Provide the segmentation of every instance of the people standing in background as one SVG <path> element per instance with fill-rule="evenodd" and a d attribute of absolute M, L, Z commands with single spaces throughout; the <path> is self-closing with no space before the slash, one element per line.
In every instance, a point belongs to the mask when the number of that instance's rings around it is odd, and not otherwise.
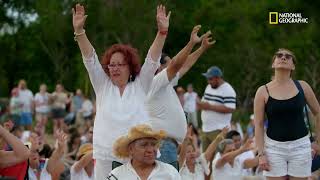
<path fill-rule="evenodd" d="M 185 91 L 183 87 L 179 86 L 176 88 L 176 92 L 179 99 L 180 103 L 183 108 L 184 105 L 184 95 Z"/>
<path fill-rule="evenodd" d="M 45 129 L 48 119 L 48 114 L 50 110 L 49 103 L 49 94 L 47 91 L 47 87 L 45 84 L 41 84 L 39 90 L 38 94 L 37 92 L 34 99 L 35 103 L 36 120 L 37 122 L 36 126 L 37 128 L 37 132 L 40 137 L 41 141 L 44 139 Z"/>
<path fill-rule="evenodd" d="M 32 114 L 34 109 L 33 94 L 27 87 L 27 84 L 25 80 L 20 80 L 18 85 L 19 91 L 19 97 L 18 95 L 19 100 L 22 104 L 23 105 L 22 108 L 20 121 L 20 125 L 24 126 L 28 131 L 32 130 Z"/>
<path fill-rule="evenodd" d="M 198 94 L 195 92 L 194 92 L 192 84 L 189 84 L 187 87 L 187 91 L 188 92 L 184 93 L 184 107 L 183 105 L 184 110 L 187 114 L 187 117 L 188 123 L 192 123 L 194 127 L 199 128 L 198 124 L 197 115 L 197 110 L 196 103 L 198 98 Z"/>
<path fill-rule="evenodd" d="M 91 101 L 87 96 L 83 95 L 84 102 L 83 100 L 82 106 L 80 110 L 80 111 L 82 114 L 82 118 L 84 119 L 84 123 L 87 127 L 88 129 L 91 125 L 92 126 L 93 109 L 93 105 Z"/>
<path fill-rule="evenodd" d="M 16 126 L 18 126 L 20 125 L 21 113 L 23 104 L 22 103 L 19 99 L 19 89 L 17 88 L 13 88 L 11 92 L 10 105 L 10 113 L 13 119 Z"/>
<path fill-rule="evenodd" d="M 53 130 L 55 132 L 59 129 L 67 130 L 65 128 L 64 118 L 66 114 L 66 105 L 68 102 L 68 97 L 66 93 L 64 92 L 64 88 L 62 84 L 57 84 L 56 87 L 55 91 L 53 92 L 51 97 L 52 99 L 52 109 L 51 109 L 54 126 Z"/>
<path fill-rule="evenodd" d="M 203 150 L 205 150 L 208 146 L 215 138 L 221 131 L 226 126 L 230 127 L 231 123 L 232 113 L 236 107 L 236 94 L 233 88 L 228 82 L 224 81 L 222 71 L 216 66 L 214 66 L 209 68 L 207 72 L 202 74 L 208 79 L 208 84 L 205 90 L 204 95 L 201 102 L 197 102 L 198 107 L 202 110 L 201 114 L 202 124 L 202 132 L 203 130 L 202 136 Z"/>
<path fill-rule="evenodd" d="M 83 122 L 82 114 L 81 114 L 80 110 L 81 110 L 84 99 L 83 94 L 81 90 L 82 89 L 77 89 L 75 94 L 76 95 L 72 97 L 71 106 L 71 112 L 74 113 L 75 119 L 76 124 L 81 124 L 81 122 Z"/>

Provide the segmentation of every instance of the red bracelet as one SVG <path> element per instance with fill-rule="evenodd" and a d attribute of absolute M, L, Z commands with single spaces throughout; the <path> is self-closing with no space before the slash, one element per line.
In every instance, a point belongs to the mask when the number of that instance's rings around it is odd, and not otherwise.
<path fill-rule="evenodd" d="M 168 31 L 159 31 L 160 36 L 161 35 L 165 35 L 164 36 L 168 34 Z"/>

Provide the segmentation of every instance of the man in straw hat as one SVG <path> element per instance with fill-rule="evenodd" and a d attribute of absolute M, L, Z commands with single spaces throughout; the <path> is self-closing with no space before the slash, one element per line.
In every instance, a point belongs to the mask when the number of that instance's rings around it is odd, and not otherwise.
<path fill-rule="evenodd" d="M 122 136 L 116 140 L 113 145 L 113 149 L 114 153 L 118 158 L 129 159 L 128 163 L 117 168 L 112 171 L 107 179 L 112 180 L 137 180 L 135 179 L 143 180 L 152 179 L 179 180 L 181 179 L 179 174 L 177 170 L 172 166 L 161 162 L 156 160 L 157 152 L 160 140 L 164 138 L 167 134 L 162 130 L 157 132 L 153 130 L 149 125 L 142 124 L 134 127 L 129 130 L 128 135 Z"/>
<path fill-rule="evenodd" d="M 77 154 L 77 160 L 71 168 L 71 180 L 94 180 L 94 174 L 93 176 L 94 168 L 93 151 L 93 147 L 91 143 L 87 143 L 81 145 Z"/>

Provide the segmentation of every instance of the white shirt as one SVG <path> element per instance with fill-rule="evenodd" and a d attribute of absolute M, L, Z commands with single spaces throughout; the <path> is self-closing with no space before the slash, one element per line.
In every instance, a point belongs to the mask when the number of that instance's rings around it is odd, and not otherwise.
<path fill-rule="evenodd" d="M 253 173 L 252 168 L 246 169 L 244 169 L 244 164 L 243 164 L 245 160 L 250 159 L 256 158 L 255 157 L 255 156 L 253 152 L 254 151 L 247 151 L 239 155 L 235 158 L 235 163 L 239 164 L 236 166 L 240 167 L 240 174 L 243 176 L 249 176 L 253 175 Z"/>
<path fill-rule="evenodd" d="M 19 95 L 18 97 L 21 103 L 23 104 L 22 111 L 23 112 L 31 113 L 32 112 L 32 108 L 33 94 L 29 89 L 23 89 L 25 90 L 19 89 Z"/>
<path fill-rule="evenodd" d="M 118 87 L 112 83 L 111 79 L 106 75 L 98 59 L 97 54 L 93 51 L 93 56 L 87 59 L 84 58 L 84 64 L 87 70 L 96 95 L 96 115 L 94 123 L 93 140 L 93 156 L 95 159 L 116 161 L 123 162 L 115 157 L 112 152 L 112 146 L 114 141 L 121 136 L 127 134 L 128 130 L 132 127 L 139 124 L 146 123 L 148 119 L 148 116 L 144 106 L 144 102 L 146 98 L 146 95 L 151 85 L 154 73 L 160 65 L 159 60 L 155 63 L 151 58 L 149 53 L 142 67 L 139 75 L 134 81 L 127 84 L 121 97 Z"/>
<path fill-rule="evenodd" d="M 36 106 L 35 110 L 37 111 L 35 112 L 42 113 L 48 113 L 49 111 L 48 100 L 49 102 L 49 97 L 48 93 L 43 94 L 39 93 L 36 93 L 34 101 L 35 99 L 36 103 L 41 103 L 41 105 L 37 106 Z"/>
<path fill-rule="evenodd" d="M 164 69 L 153 78 L 152 84 L 145 103 L 146 109 L 150 117 L 150 123 L 153 129 L 158 130 L 165 130 L 168 136 L 175 139 L 181 144 L 187 132 L 187 123 L 186 118 L 178 97 L 173 87 L 178 84 L 179 75 L 177 74 L 170 82 L 167 75 L 167 69 Z"/>
<path fill-rule="evenodd" d="M 236 94 L 234 90 L 229 83 L 225 82 L 224 83 L 219 86 L 219 87 L 215 89 L 208 85 L 205 90 L 205 93 L 202 99 L 203 102 L 207 102 L 210 104 L 223 105 L 229 108 L 235 109 L 236 107 Z M 222 129 L 226 126 L 230 126 L 231 119 L 232 115 L 232 113 L 222 113 L 209 110 L 202 110 L 201 114 L 202 122 L 203 122 L 202 127 L 203 132 L 210 132 L 216 130 Z"/>
<path fill-rule="evenodd" d="M 74 168 L 76 163 L 77 163 L 76 161 L 75 165 L 74 163 L 70 169 L 70 172 L 71 180 L 94 180 L 94 172 L 91 176 L 90 178 L 87 173 L 83 167 L 79 172 L 75 172 Z"/>
<path fill-rule="evenodd" d="M 184 111 L 190 113 L 196 112 L 196 101 L 198 96 L 197 93 L 193 92 L 189 93 L 190 92 L 186 92 L 184 95 Z"/>
<path fill-rule="evenodd" d="M 48 160 L 49 159 L 46 159 L 43 169 L 41 171 L 40 176 L 40 180 L 50 180 L 52 179 L 50 174 L 48 172 L 46 168 L 47 168 Z M 37 180 L 37 176 L 36 175 L 31 167 L 29 167 L 28 172 L 29 180 Z"/>
<path fill-rule="evenodd" d="M 181 180 L 181 178 L 178 172 L 173 166 L 159 161 L 154 161 L 156 162 L 156 166 L 155 167 L 152 171 L 147 179 L 148 180 Z M 131 164 L 130 160 L 128 163 L 121 166 L 111 171 L 110 176 L 106 179 L 113 180 L 141 180 L 141 179 L 138 175 L 134 169 Z"/>
<path fill-rule="evenodd" d="M 200 154 L 202 155 L 198 158 L 197 158 L 195 166 L 195 171 L 194 173 L 190 172 L 185 162 L 183 166 L 182 166 L 179 172 L 182 180 L 204 180 L 205 178 L 204 174 L 209 175 L 210 171 L 209 168 L 209 164 L 206 160 L 204 156 L 204 154 Z"/>
<path fill-rule="evenodd" d="M 237 163 L 233 163 L 235 164 L 232 166 L 228 163 L 226 163 L 223 167 L 219 168 L 216 168 L 216 164 L 217 162 L 221 157 L 220 153 L 217 153 L 212 163 L 212 171 L 211 180 L 240 180 L 241 178 L 240 172 L 240 168 Z"/>
<path fill-rule="evenodd" d="M 93 106 L 92 102 L 88 99 L 86 99 L 82 104 L 82 109 L 81 107 L 84 118 L 85 117 L 86 117 L 91 115 L 93 111 Z"/>

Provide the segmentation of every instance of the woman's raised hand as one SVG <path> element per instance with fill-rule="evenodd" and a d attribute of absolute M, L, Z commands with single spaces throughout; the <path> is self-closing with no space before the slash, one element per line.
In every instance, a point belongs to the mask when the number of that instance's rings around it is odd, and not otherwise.
<path fill-rule="evenodd" d="M 75 33 L 79 33 L 83 32 L 84 28 L 85 21 L 87 17 L 87 15 L 85 15 L 85 10 L 83 6 L 79 4 L 77 4 L 75 8 L 72 8 L 73 18 L 73 25 Z"/>
<path fill-rule="evenodd" d="M 161 5 L 157 6 L 157 17 L 156 15 L 158 30 L 160 32 L 167 32 L 169 27 L 169 21 L 171 13 L 171 12 L 170 10 L 168 14 L 166 14 L 166 10 L 165 6 Z"/>

